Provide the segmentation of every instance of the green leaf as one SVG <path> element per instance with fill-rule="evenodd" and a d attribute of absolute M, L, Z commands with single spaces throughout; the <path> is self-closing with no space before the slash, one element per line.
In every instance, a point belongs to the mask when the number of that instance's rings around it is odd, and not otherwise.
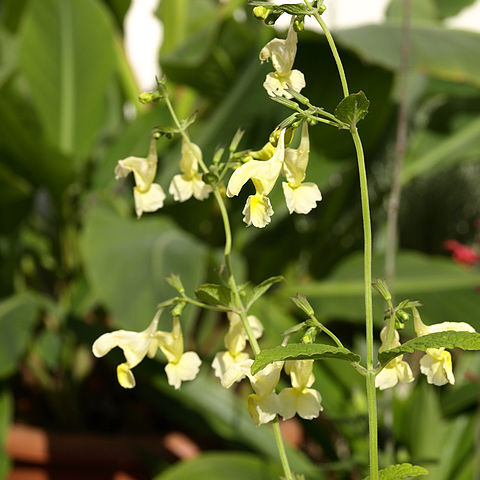
<path fill-rule="evenodd" d="M 398 347 L 378 353 L 380 363 L 384 365 L 397 356 L 406 353 L 410 353 L 416 350 L 425 351 L 430 348 L 439 348 L 444 347 L 449 349 L 458 348 L 465 350 L 480 350 L 480 333 L 461 332 L 453 331 L 444 331 L 446 332 L 434 333 L 415 338 L 406 342 Z"/>
<path fill-rule="evenodd" d="M 436 139 L 434 146 L 421 156 L 414 153 L 407 155 L 405 166 L 402 172 L 402 183 L 406 184 L 418 176 L 433 173 L 442 168 L 450 167 L 454 164 L 465 159 L 465 154 L 473 147 L 478 146 L 478 140 L 480 133 L 480 119 L 475 119 L 465 126 L 444 138 L 440 139 Z"/>
<path fill-rule="evenodd" d="M 38 302 L 30 296 L 24 294 L 10 297 L 0 302 L 0 330 L 2 333 L 0 337 L 0 379 L 9 375 L 15 372 L 18 362 L 25 351 L 29 341 L 33 333 L 33 328 L 37 319 L 39 307 Z"/>
<path fill-rule="evenodd" d="M 285 346 L 278 346 L 271 349 L 262 350 L 255 360 L 252 366 L 252 374 L 255 374 L 264 368 L 269 364 L 276 361 L 293 360 L 312 360 L 329 358 L 343 360 L 351 362 L 359 362 L 361 357 L 345 348 L 335 347 L 323 344 L 289 344 Z"/>
<path fill-rule="evenodd" d="M 247 304 L 247 310 L 252 305 L 262 296 L 275 284 L 281 282 L 285 280 L 283 276 L 272 276 L 262 282 L 258 285 L 254 287 L 252 292 L 248 299 Z"/>
<path fill-rule="evenodd" d="M 20 39 L 20 65 L 29 85 L 32 100 L 48 139 L 54 145 L 64 154 L 82 158 L 88 154 L 104 119 L 103 110 L 106 92 L 114 70 L 115 58 L 113 29 L 108 15 L 101 3 L 93 0 L 32 0 L 21 30 Z"/>
<path fill-rule="evenodd" d="M 476 331 L 480 330 L 480 305 L 476 288 L 480 283 L 480 271 L 464 269 L 448 258 L 424 255 L 416 252 L 400 251 L 397 257 L 397 272 L 393 288 L 398 299 L 407 298 L 418 300 L 422 303 L 422 318 L 429 323 L 437 323 L 443 321 L 464 321 L 467 317 Z M 363 320 L 364 303 L 363 262 L 363 254 L 359 252 L 348 257 L 339 264 L 331 275 L 323 281 L 292 285 L 286 285 L 279 289 L 279 294 L 288 298 L 300 291 L 307 296 L 317 315 Z M 373 278 L 382 278 L 384 270 L 384 261 L 382 255 L 373 255 Z M 374 295 L 375 318 L 383 323 L 384 302 L 380 295 Z"/>
<path fill-rule="evenodd" d="M 411 69 L 455 82 L 464 83 L 470 83 L 480 87 L 480 65 L 478 61 L 478 53 L 480 49 L 480 33 L 447 29 L 439 25 L 411 24 L 409 32 L 409 64 Z M 354 51 L 363 59 L 395 71 L 400 67 L 401 59 L 401 24 L 384 24 L 382 25 L 370 25 L 349 29 L 339 30 L 336 34 L 339 43 L 345 47 Z"/>
<path fill-rule="evenodd" d="M 335 109 L 335 116 L 340 120 L 352 127 L 365 117 L 368 112 L 369 105 L 370 103 L 363 91 L 357 93 L 351 94 L 342 100 Z"/>
<path fill-rule="evenodd" d="M 415 466 L 408 463 L 404 463 L 402 464 L 392 465 L 386 468 L 379 471 L 379 480 L 402 480 L 406 479 L 410 477 L 416 477 L 429 474 L 425 468 L 419 466 Z M 364 480 L 369 480 L 371 476 L 367 476 Z"/>
<path fill-rule="evenodd" d="M 205 303 L 212 305 L 222 305 L 227 307 L 232 305 L 232 293 L 230 289 L 224 286 L 217 284 L 203 284 L 195 290 L 195 294 L 199 300 Z"/>
<path fill-rule="evenodd" d="M 185 462 L 180 462 L 169 468 L 161 474 L 155 477 L 154 480 L 183 480 L 189 478 L 197 480 L 223 480 L 227 478 L 230 480 L 277 480 L 282 471 L 277 465 L 267 462 L 263 459 L 253 454 L 230 452 L 218 452 L 213 453 L 205 453 L 195 459 Z"/>
<path fill-rule="evenodd" d="M 273 13 L 278 12 L 287 13 L 293 15 L 311 15 L 311 9 L 307 8 L 304 3 L 288 4 L 275 5 L 270 2 L 260 1 L 249 1 L 249 6 L 263 6 L 269 8 Z M 320 9 L 320 14 L 326 8 L 322 7 Z"/>
<path fill-rule="evenodd" d="M 114 318 L 115 326 L 131 330 L 140 331 L 148 325 L 153 317 L 157 304 L 171 296 L 171 290 L 164 279 L 172 273 L 179 274 L 187 291 L 193 291 L 205 274 L 206 262 L 206 249 L 200 242 L 180 230 L 164 217 L 157 218 L 146 215 L 139 220 L 123 218 L 104 208 L 97 207 L 88 213 L 81 244 L 87 275 L 98 298 L 108 307 Z M 192 315 L 195 311 L 190 307 L 185 311 Z M 168 320 L 168 316 L 164 315 L 161 320 Z"/>

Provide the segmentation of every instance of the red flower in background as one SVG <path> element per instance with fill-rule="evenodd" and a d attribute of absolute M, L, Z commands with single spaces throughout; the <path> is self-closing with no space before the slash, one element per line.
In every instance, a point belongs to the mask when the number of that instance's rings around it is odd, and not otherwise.
<path fill-rule="evenodd" d="M 480 263 L 480 256 L 474 249 L 455 240 L 451 239 L 444 242 L 444 249 L 452 252 L 452 258 L 456 261 L 462 264 L 470 266 L 476 263 Z"/>

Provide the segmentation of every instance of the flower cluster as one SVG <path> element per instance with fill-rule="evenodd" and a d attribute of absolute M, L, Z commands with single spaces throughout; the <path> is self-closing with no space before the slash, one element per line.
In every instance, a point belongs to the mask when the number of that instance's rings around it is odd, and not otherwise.
<path fill-rule="evenodd" d="M 153 212 L 163 207 L 166 196 L 161 186 L 153 182 L 156 176 L 157 164 L 156 140 L 152 137 L 149 153 L 146 158 L 135 157 L 131 156 L 125 159 L 119 160 L 115 170 L 116 178 L 126 177 L 129 173 L 133 173 L 136 185 L 133 189 L 136 214 L 138 218 L 145 212 Z M 198 170 L 198 164 L 202 157 L 202 152 L 196 144 L 183 140 L 182 145 L 180 165 L 181 174 L 174 176 L 169 187 L 169 193 L 173 196 L 175 201 L 184 202 L 193 196 L 198 200 L 205 200 L 211 192 L 211 187 L 204 182 Z"/>
<path fill-rule="evenodd" d="M 299 93 L 306 85 L 303 73 L 298 70 L 292 70 L 297 50 L 297 34 L 291 23 L 286 40 L 276 38 L 267 43 L 260 52 L 259 57 L 262 63 L 270 58 L 275 71 L 267 75 L 263 85 L 267 92 L 271 96 L 282 96 L 286 98 L 292 98 L 292 95 L 288 93 L 287 89 L 291 88 Z"/>
<path fill-rule="evenodd" d="M 322 198 L 321 193 L 316 184 L 312 183 L 302 183 L 305 178 L 309 155 L 309 145 L 308 124 L 303 121 L 301 138 L 299 147 L 295 149 L 285 147 L 286 129 L 281 130 L 276 147 L 267 144 L 270 148 L 264 148 L 260 151 L 262 156 L 272 153 L 267 160 L 259 160 L 251 159 L 234 171 L 228 183 L 227 190 L 227 197 L 237 196 L 248 180 L 252 180 L 256 190 L 255 195 L 249 195 L 243 211 L 244 221 L 247 225 L 253 225 L 259 228 L 263 228 L 270 223 L 273 210 L 268 195 L 272 190 L 279 176 L 283 173 L 287 181 L 282 184 L 287 206 L 290 213 L 294 212 L 304 214 L 309 213 Z"/>
<path fill-rule="evenodd" d="M 452 368 L 452 363 L 451 354 L 443 347 L 441 348 L 428 348 L 425 355 L 420 360 L 420 370 L 427 378 L 427 383 L 439 386 L 456 383 Z M 407 363 L 402 360 L 403 354 L 391 360 L 377 375 L 375 381 L 376 387 L 382 390 L 395 386 L 399 381 L 403 383 L 409 383 L 414 380 L 411 369 Z M 414 321 L 414 326 L 417 336 L 421 336 L 436 333 L 450 331 L 461 331 L 473 333 L 475 330 L 472 326 L 465 322 L 444 322 L 428 326 L 423 323 L 417 309 L 414 306 L 412 309 Z M 400 346 L 399 335 L 395 329 L 393 340 L 388 348 L 394 348 Z M 380 333 L 382 344 L 379 351 L 385 350 L 386 345 L 386 326 Z"/>
<path fill-rule="evenodd" d="M 196 352 L 184 352 L 183 337 L 178 316 L 173 318 L 173 328 L 171 332 L 157 331 L 158 321 L 162 311 L 158 311 L 150 325 L 142 332 L 120 330 L 104 334 L 95 341 L 92 348 L 95 357 L 102 357 L 115 347 L 121 348 L 127 361 L 117 366 L 117 377 L 121 386 L 125 388 L 134 388 L 136 383 L 134 376 L 131 370 L 136 366 L 146 357 L 154 358 L 159 348 L 168 360 L 165 369 L 169 384 L 178 389 L 183 381 L 193 380 L 198 373 L 201 361 Z"/>

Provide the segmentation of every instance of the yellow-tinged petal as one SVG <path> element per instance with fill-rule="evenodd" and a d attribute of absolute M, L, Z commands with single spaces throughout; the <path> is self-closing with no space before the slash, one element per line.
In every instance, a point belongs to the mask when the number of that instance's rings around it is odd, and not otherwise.
<path fill-rule="evenodd" d="M 164 200 L 166 196 L 161 186 L 152 182 L 148 190 L 142 191 L 137 187 L 133 187 L 134 194 L 134 198 L 136 214 L 139 219 L 143 212 L 153 212 L 163 207 Z"/>
<path fill-rule="evenodd" d="M 273 67 L 280 75 L 287 75 L 291 70 L 295 59 L 297 47 L 297 34 L 293 28 L 293 26 L 290 26 L 286 39 L 282 39 L 276 38 L 267 43 L 260 52 L 259 57 L 262 63 L 267 60 L 271 59 Z"/>
<path fill-rule="evenodd" d="M 300 390 L 293 388 L 284 388 L 278 395 L 278 413 L 285 419 L 292 418 L 296 413 L 304 419 L 309 419 L 316 418 L 323 409 L 321 405 L 321 397 L 318 391 L 311 389 L 306 389 Z"/>
<path fill-rule="evenodd" d="M 426 349 L 426 355 L 421 358 L 420 363 L 420 371 L 427 376 L 428 383 L 440 386 L 447 384 L 447 383 L 454 384 L 455 380 L 452 369 L 452 365 L 451 354 L 443 348 L 435 349 Z"/>
<path fill-rule="evenodd" d="M 294 213 L 303 214 L 307 214 L 314 208 L 316 208 L 318 202 L 322 200 L 321 192 L 316 184 L 308 182 L 293 187 L 289 184 L 282 181 L 282 185 L 286 203 L 290 214 Z"/>
<path fill-rule="evenodd" d="M 212 367 L 214 370 L 215 376 L 220 379 L 222 386 L 229 388 L 234 383 L 239 381 L 249 373 L 251 366 L 253 362 L 247 353 L 242 352 L 235 355 L 228 351 L 223 351 L 216 354 L 212 363 Z"/>
<path fill-rule="evenodd" d="M 259 194 L 249 196 L 242 212 L 244 216 L 243 220 L 248 226 L 253 224 L 256 228 L 263 228 L 271 222 L 271 217 L 274 212 L 268 197 Z"/>
<path fill-rule="evenodd" d="M 123 363 L 117 366 L 117 378 L 120 385 L 124 388 L 129 389 L 134 388 L 136 384 L 134 376 L 129 367 L 127 363 Z"/>
<path fill-rule="evenodd" d="M 159 316 L 161 312 L 158 312 L 147 329 L 141 332 L 136 332 L 120 330 L 104 334 L 95 341 L 92 347 L 93 354 L 97 357 L 102 357 L 115 347 L 120 347 L 123 351 L 129 368 L 132 368 L 139 364 L 151 349 L 151 344 L 155 339 L 155 333 L 157 328 Z"/>
<path fill-rule="evenodd" d="M 157 165 L 156 141 L 153 137 L 150 144 L 149 154 L 146 158 L 134 157 L 132 156 L 122 160 L 118 161 L 117 167 L 115 169 L 116 178 L 125 177 L 131 172 L 134 174 L 136 186 L 142 192 L 147 191 L 155 178 Z"/>
<path fill-rule="evenodd" d="M 297 149 L 287 148 L 285 154 L 285 159 L 283 167 L 283 171 L 288 183 L 293 186 L 297 186 L 301 184 L 305 178 L 306 174 L 306 169 L 308 164 L 310 148 L 308 129 L 308 124 L 304 121 L 302 125 L 302 133 L 299 147 Z"/>
<path fill-rule="evenodd" d="M 161 332 L 156 337 L 160 348 L 166 357 L 169 363 L 178 363 L 182 357 L 184 349 L 183 338 L 179 317 L 173 317 L 173 327 L 171 333 Z"/>
<path fill-rule="evenodd" d="M 292 98 L 292 96 L 287 90 L 289 87 L 299 93 L 306 85 L 305 79 L 303 73 L 298 70 L 294 70 L 286 75 L 281 75 L 276 72 L 272 72 L 266 75 L 263 85 L 269 96 L 273 97 L 276 96 L 282 96 L 288 99 Z"/>
<path fill-rule="evenodd" d="M 201 361 L 197 353 L 191 351 L 189 352 L 185 352 L 177 362 L 170 362 L 166 365 L 165 370 L 167 374 L 168 382 L 171 385 L 176 389 L 180 388 L 182 382 L 192 380 L 197 376 L 201 363 Z"/>
<path fill-rule="evenodd" d="M 198 171 L 198 159 L 202 159 L 202 153 L 200 147 L 192 142 L 188 143 L 183 138 L 182 143 L 182 147 L 181 151 L 182 155 L 180 162 L 180 169 L 184 174 L 187 179 L 192 178 Z"/>
<path fill-rule="evenodd" d="M 277 413 L 278 405 L 277 396 L 274 392 L 270 394 L 265 396 L 261 396 L 257 394 L 253 394 L 249 395 L 248 400 L 248 409 L 251 416 L 253 420 L 256 425 L 264 424 L 274 420 Z"/>
<path fill-rule="evenodd" d="M 406 362 L 402 360 L 403 356 L 400 355 L 389 362 L 377 375 L 375 379 L 375 386 L 381 390 L 394 387 L 399 381 L 403 383 L 411 383 L 414 379 L 410 366 Z"/>
<path fill-rule="evenodd" d="M 422 336 L 428 334 L 437 333 L 447 331 L 464 331 L 473 333 L 476 331 L 472 326 L 465 322 L 444 322 L 427 326 L 422 321 L 419 313 L 416 308 L 412 308 L 413 315 L 414 319 L 414 326 L 417 336 Z"/>
<path fill-rule="evenodd" d="M 314 382 L 315 378 L 312 372 L 313 366 L 313 360 L 293 360 L 285 362 L 285 371 L 290 375 L 291 381 L 293 387 L 298 390 L 302 390 L 306 388 L 311 386 Z"/>
<path fill-rule="evenodd" d="M 273 362 L 260 371 L 254 375 L 249 375 L 251 385 L 255 393 L 263 397 L 273 392 L 279 380 L 282 367 L 283 367 L 283 362 Z"/>
<path fill-rule="evenodd" d="M 248 180 L 252 179 L 256 188 L 258 194 L 267 195 L 273 188 L 277 179 L 281 172 L 283 162 L 285 153 L 285 128 L 280 134 L 275 152 L 271 158 L 267 161 L 255 160 L 251 160 L 235 170 L 229 180 L 226 193 L 229 198 L 237 195 Z"/>

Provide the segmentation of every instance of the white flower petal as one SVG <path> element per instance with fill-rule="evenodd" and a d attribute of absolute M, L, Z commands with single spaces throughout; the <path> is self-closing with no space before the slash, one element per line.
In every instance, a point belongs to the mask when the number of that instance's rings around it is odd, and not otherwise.
<path fill-rule="evenodd" d="M 179 361 L 174 363 L 168 363 L 165 368 L 168 379 L 168 383 L 176 389 L 180 388 L 182 382 L 192 380 L 197 376 L 201 363 L 199 356 L 194 352 L 185 352 L 181 357 Z"/>
<path fill-rule="evenodd" d="M 143 212 L 153 212 L 163 207 L 164 201 L 166 196 L 161 186 L 152 182 L 149 189 L 143 192 L 138 189 L 138 187 L 133 187 L 134 195 L 135 208 L 137 217 L 141 217 Z"/>
<path fill-rule="evenodd" d="M 293 187 L 289 184 L 282 181 L 282 185 L 286 203 L 290 214 L 294 213 L 305 214 L 309 213 L 311 210 L 317 206 L 317 202 L 322 200 L 322 195 L 317 185 L 309 182 Z"/>
<path fill-rule="evenodd" d="M 124 388 L 129 389 L 134 388 L 136 384 L 134 376 L 129 367 L 127 363 L 124 363 L 117 366 L 117 378 L 120 385 Z"/>
<path fill-rule="evenodd" d="M 279 380 L 282 367 L 283 367 L 283 362 L 273 362 L 257 373 L 253 376 L 249 374 L 251 385 L 255 393 L 263 397 L 268 395 L 273 392 Z"/>
<path fill-rule="evenodd" d="M 189 143 L 182 139 L 182 146 L 181 150 L 182 156 L 180 162 L 180 170 L 185 174 L 186 178 L 190 178 L 194 176 L 198 171 L 198 159 L 202 159 L 202 153 L 200 147 L 192 142 Z"/>
<path fill-rule="evenodd" d="M 192 188 L 193 196 L 198 200 L 203 200 L 207 198 L 212 191 L 212 187 L 203 182 L 201 174 L 197 173 L 199 174 L 194 175 L 192 179 Z"/>
<path fill-rule="evenodd" d="M 304 389 L 297 397 L 297 412 L 300 417 L 309 420 L 318 417 L 319 413 L 323 408 L 321 405 L 321 396 L 319 392 L 313 389 Z"/>
<path fill-rule="evenodd" d="M 256 228 L 263 228 L 271 222 L 271 217 L 274 212 L 270 202 L 269 198 L 263 195 L 256 194 L 249 196 L 242 212 L 244 216 L 243 220 L 248 226 L 253 224 Z"/>
<path fill-rule="evenodd" d="M 215 376 L 221 380 L 222 386 L 228 388 L 235 382 L 239 381 L 247 375 L 253 362 L 247 353 L 240 353 L 234 356 L 228 351 L 223 351 L 216 354 L 212 363 L 212 367 L 214 370 Z M 236 365 L 228 375 L 226 374 L 233 365 Z"/>
<path fill-rule="evenodd" d="M 426 355 L 421 358 L 420 363 L 420 371 L 427 376 L 428 383 L 438 386 L 444 385 L 448 383 L 454 384 L 455 380 L 452 369 L 452 362 L 450 353 L 442 348 L 440 349 L 427 349 Z"/>
<path fill-rule="evenodd" d="M 255 394 L 251 394 L 248 398 L 248 406 L 249 412 L 256 425 L 264 424 L 274 420 L 277 413 L 278 405 L 277 395 L 274 392 L 266 396 L 262 396 Z"/>
<path fill-rule="evenodd" d="M 284 388 L 278 395 L 278 413 L 282 416 L 284 420 L 291 418 L 296 414 L 297 408 L 297 391 L 293 388 Z"/>
<path fill-rule="evenodd" d="M 262 63 L 271 58 L 273 66 L 278 73 L 282 75 L 288 74 L 292 68 L 295 58 L 297 47 L 297 34 L 291 25 L 289 29 L 286 39 L 282 39 L 276 38 L 267 43 L 260 52 L 259 57 Z"/>

